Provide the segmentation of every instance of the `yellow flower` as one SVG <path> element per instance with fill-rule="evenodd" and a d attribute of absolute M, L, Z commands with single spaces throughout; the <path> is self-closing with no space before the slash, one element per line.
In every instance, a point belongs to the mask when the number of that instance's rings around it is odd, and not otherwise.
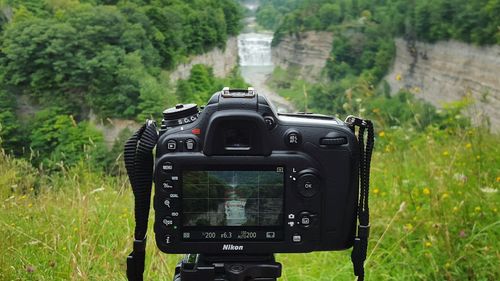
<path fill-rule="evenodd" d="M 481 212 L 481 207 L 477 206 L 478 207 L 475 207 L 474 211 L 477 212 Z"/>
<path fill-rule="evenodd" d="M 482 157 L 479 155 L 475 157 L 477 158 L 476 159 L 478 160 Z"/>
<path fill-rule="evenodd" d="M 31 203 L 29 203 L 28 206 L 30 208 L 34 205 Z"/>
<path fill-rule="evenodd" d="M 384 131 L 380 131 L 382 132 L 379 132 L 379 137 L 384 137 L 385 136 L 385 132 Z"/>
<path fill-rule="evenodd" d="M 405 225 L 404 228 L 406 231 L 410 231 L 413 230 L 413 225 L 410 223 L 409 223 Z"/>
<path fill-rule="evenodd" d="M 445 268 L 450 268 L 451 266 L 451 265 L 448 261 L 445 265 Z"/>
<path fill-rule="evenodd" d="M 396 76 L 396 80 L 399 81 L 401 81 L 402 77 L 401 74 L 397 74 Z"/>
<path fill-rule="evenodd" d="M 426 241 L 425 243 L 425 247 L 429 248 L 430 246 L 431 248 L 432 244 L 430 241 Z"/>
<path fill-rule="evenodd" d="M 426 186 L 423 190 L 423 194 L 426 195 L 430 195 L 431 192 L 429 188 L 427 187 Z"/>
<path fill-rule="evenodd" d="M 496 178 L 496 182 L 500 182 L 500 176 Z"/>
<path fill-rule="evenodd" d="M 446 199 L 450 196 L 449 195 L 448 193 L 444 193 L 442 196 L 442 199 Z"/>
<path fill-rule="evenodd" d="M 458 207 L 453 207 L 452 211 L 453 209 L 453 212 L 457 212 L 458 211 Z"/>
<path fill-rule="evenodd" d="M 380 190 L 378 188 L 374 188 L 373 191 L 374 194 L 379 194 Z"/>
<path fill-rule="evenodd" d="M 444 156 L 448 156 L 449 154 L 449 152 L 447 151 L 445 151 L 441 154 Z"/>
<path fill-rule="evenodd" d="M 471 143 L 467 143 L 465 147 L 468 149 L 471 149 L 472 148 L 472 144 Z"/>

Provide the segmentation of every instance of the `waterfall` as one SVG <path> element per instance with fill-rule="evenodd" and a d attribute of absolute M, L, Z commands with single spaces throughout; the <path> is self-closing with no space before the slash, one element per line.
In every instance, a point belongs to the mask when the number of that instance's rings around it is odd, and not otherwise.
<path fill-rule="evenodd" d="M 238 38 L 238 52 L 241 66 L 272 66 L 271 55 L 271 43 L 273 36 L 272 34 L 260 33 L 243 33 Z"/>

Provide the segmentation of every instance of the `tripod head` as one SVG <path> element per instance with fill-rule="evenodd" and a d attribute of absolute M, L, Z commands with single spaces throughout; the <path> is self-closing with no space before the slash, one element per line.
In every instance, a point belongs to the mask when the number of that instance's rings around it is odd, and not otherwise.
<path fill-rule="evenodd" d="M 281 275 L 281 264 L 276 262 L 273 254 L 255 256 L 249 255 L 217 255 L 187 254 L 176 267 L 175 272 L 174 281 L 276 281 Z"/>

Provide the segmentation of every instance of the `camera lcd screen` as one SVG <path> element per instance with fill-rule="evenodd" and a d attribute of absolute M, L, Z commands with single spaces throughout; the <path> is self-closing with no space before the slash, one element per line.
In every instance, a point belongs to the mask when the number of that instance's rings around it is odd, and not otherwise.
<path fill-rule="evenodd" d="M 267 170 L 254 171 L 238 170 L 229 171 L 213 170 L 197 171 L 191 170 L 183 172 L 182 204 L 183 222 L 183 227 L 250 227 L 283 226 L 283 208 L 284 180 L 283 167 L 274 167 Z"/>
<path fill-rule="evenodd" d="M 234 167 L 230 167 L 234 170 L 203 170 L 185 170 L 182 174 L 182 239 L 190 241 L 203 241 L 207 240 L 230 241 L 253 240 L 283 240 L 284 169 L 284 167 L 273 166 L 269 167 L 263 166 L 258 171 Z"/>

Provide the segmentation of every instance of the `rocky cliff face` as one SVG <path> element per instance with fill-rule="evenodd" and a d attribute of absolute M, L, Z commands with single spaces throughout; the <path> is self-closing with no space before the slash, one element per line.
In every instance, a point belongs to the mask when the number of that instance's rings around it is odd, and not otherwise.
<path fill-rule="evenodd" d="M 207 65 L 213 67 L 214 75 L 218 77 L 223 77 L 228 75 L 238 64 L 238 53 L 237 38 L 233 37 L 228 39 L 225 50 L 217 48 L 209 52 L 200 55 L 194 56 L 190 59 L 188 63 L 178 65 L 174 71 L 170 73 L 170 80 L 174 82 L 180 79 L 185 79 L 189 77 L 191 69 L 194 65 L 198 64 L 202 64 Z"/>
<path fill-rule="evenodd" d="M 307 32 L 304 32 L 297 35 L 284 37 L 281 41 L 272 51 L 272 58 L 275 66 L 279 66 L 286 69 L 290 66 L 295 66 L 299 68 L 300 74 L 303 78 L 310 81 L 314 81 L 319 79 L 322 70 L 326 64 L 326 62 L 330 55 L 332 47 L 333 34 L 329 32 L 318 32 L 311 31 Z"/>
<path fill-rule="evenodd" d="M 500 132 L 500 46 L 481 47 L 453 41 L 430 44 L 418 42 L 411 44 L 402 39 L 396 39 L 396 55 L 392 70 L 385 78 L 391 87 L 391 91 L 395 93 L 403 88 L 409 89 L 418 96 L 439 107 L 446 103 L 456 101 L 468 95 L 474 99 L 474 103 L 469 110 L 468 114 L 472 117 L 475 122 L 479 122 L 486 117 L 490 120 L 492 131 Z"/>

